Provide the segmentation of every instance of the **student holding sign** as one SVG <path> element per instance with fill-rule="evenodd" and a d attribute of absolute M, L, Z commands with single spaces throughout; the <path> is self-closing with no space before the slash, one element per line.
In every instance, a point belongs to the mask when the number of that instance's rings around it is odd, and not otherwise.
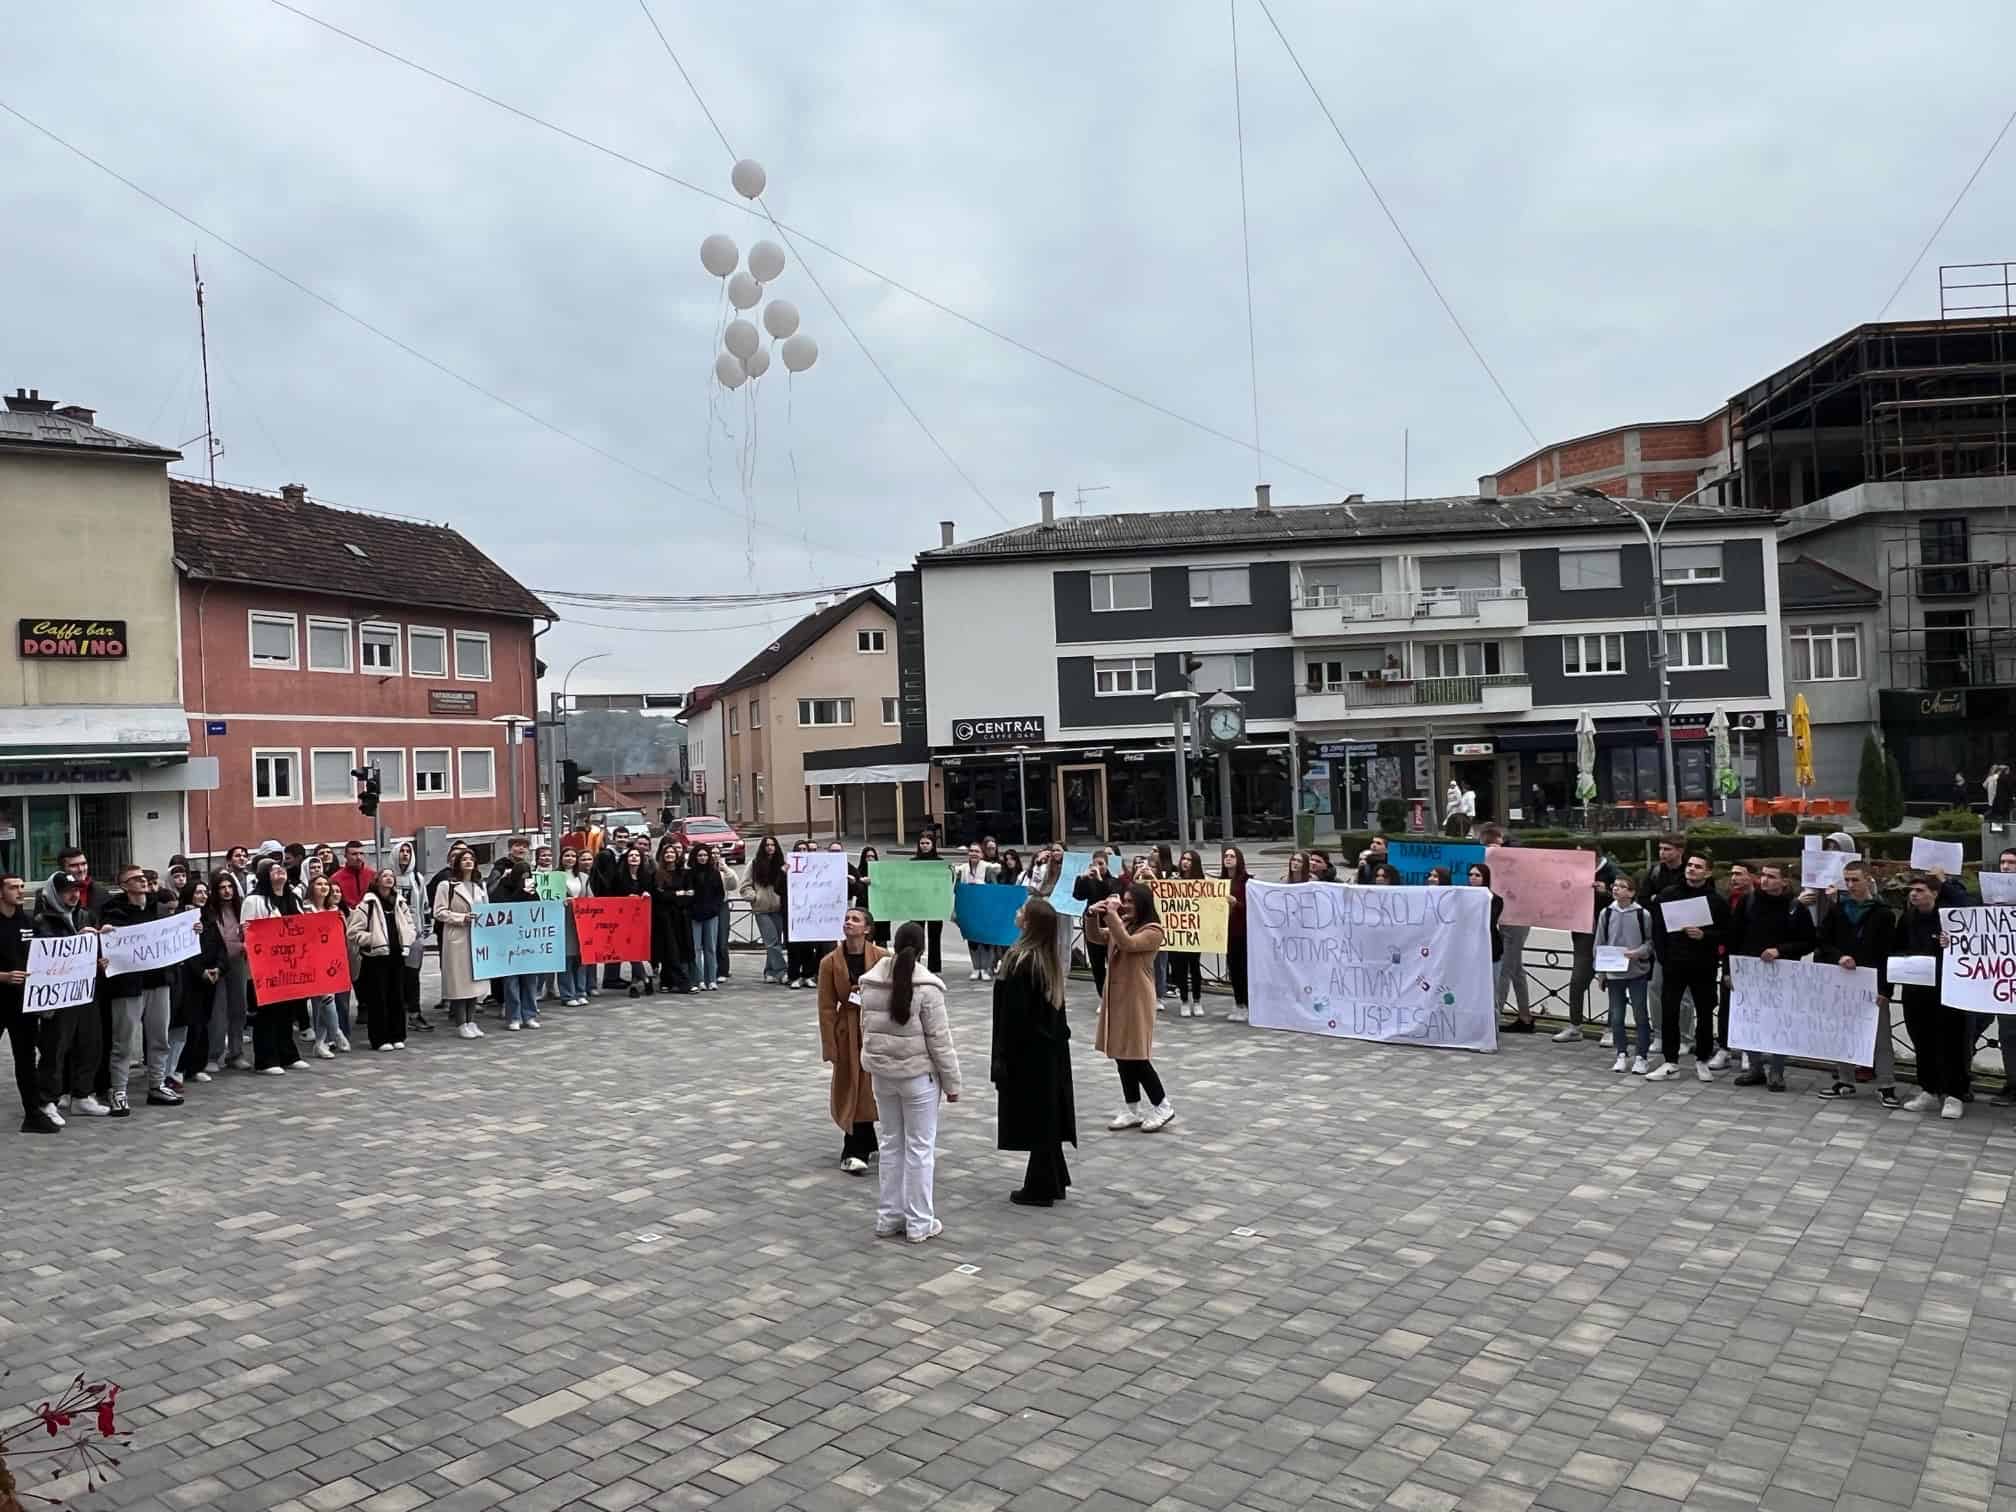
<path fill-rule="evenodd" d="M 1616 1052 L 1612 1072 L 1647 1075 L 1650 1033 L 1647 993 L 1653 953 L 1652 922 L 1646 910 L 1636 902 L 1635 884 L 1627 875 L 1617 874 L 1610 881 L 1612 902 L 1598 917 L 1592 943 L 1592 965 L 1607 988 L 1612 1043 Z M 1635 1016 L 1635 1057 L 1627 1051 L 1626 1002 Z"/>
<path fill-rule="evenodd" d="M 1715 1023 L 1721 946 L 1729 937 L 1731 914 L 1727 903 L 1713 885 L 1711 864 L 1707 856 L 1697 853 L 1686 856 L 1682 881 L 1661 891 L 1653 908 L 1655 956 L 1663 967 L 1660 1001 L 1663 1064 L 1648 1074 L 1648 1080 L 1667 1081 L 1679 1075 L 1681 999 L 1691 993 L 1696 1011 L 1695 1055 L 1697 1080 L 1707 1082 L 1714 1080 L 1708 1061 L 1714 1051 Z M 1661 843 L 1662 860 L 1668 847 Z"/>
<path fill-rule="evenodd" d="M 26 884 L 21 875 L 0 872 L 0 1030 L 6 1033 L 14 1060 L 17 1088 L 24 1107 L 23 1133 L 46 1134 L 59 1133 L 61 1126 L 43 1105 L 37 1076 L 36 1049 L 39 1025 L 32 1025 L 22 1011 L 34 922 L 26 906 Z"/>
<path fill-rule="evenodd" d="M 2004 1088 L 1990 1100 L 1992 1106 L 2005 1107 L 2016 1106 L 2016 1014 L 2003 1013 L 1996 1016 L 1997 1034 L 2005 1081 Z M 2016 847 L 2000 852 L 1996 872 L 1982 871 L 1979 881 L 1983 904 L 2016 903 Z M 2005 791 L 2010 785 L 2007 767 L 1999 769 Z"/>
<path fill-rule="evenodd" d="M 1905 1024 L 1917 1057 L 1919 1092 L 1903 1106 L 1909 1111 L 1938 1111 L 1943 1119 L 1956 1120 L 1963 1116 L 1974 1030 L 1970 1015 L 1942 1006 L 1937 980 L 1944 941 L 1939 913 L 1940 879 L 1924 873 L 1913 877 L 1894 955 L 1934 958 L 1934 984 L 1901 986 Z"/>
<path fill-rule="evenodd" d="M 1733 915 L 1728 952 L 1765 961 L 1802 959 L 1814 952 L 1815 932 L 1811 916 L 1788 887 L 1783 862 L 1767 861 L 1760 864 L 1756 888 Z M 1784 1092 L 1785 1055 L 1765 1054 L 1752 1058 L 1749 1066 L 1735 1077 L 1736 1086 L 1767 1085 L 1770 1092 Z"/>
<path fill-rule="evenodd" d="M 38 1046 L 38 1074 L 44 1112 L 60 1125 L 64 1116 L 106 1117 L 110 1108 L 92 1094 L 102 1045 L 96 1002 L 88 992 L 80 1001 L 43 1013 Z M 79 878 L 64 870 L 53 874 L 38 897 L 33 932 L 40 939 L 60 939 L 97 934 L 84 903 L 84 890 Z M 32 1004 L 34 980 L 32 968 L 26 985 Z"/>
<path fill-rule="evenodd" d="M 1878 1022 L 1873 1057 L 1877 1096 L 1884 1107 L 1895 1109 L 1902 1105 L 1896 1093 L 1890 1007 L 1892 990 L 1886 964 L 1895 951 L 1897 919 L 1876 894 L 1867 865 L 1857 858 L 1842 870 L 1846 896 L 1831 891 L 1817 931 L 1815 960 L 1850 971 L 1869 966 L 1877 971 Z M 1844 1063 L 1835 1065 L 1831 1084 L 1817 1093 L 1821 1098 L 1834 1099 L 1854 1096 L 1856 1067 Z"/>
<path fill-rule="evenodd" d="M 149 1105 L 179 1106 L 184 1100 L 166 1087 L 170 998 L 166 966 L 139 969 L 108 977 L 105 989 L 111 1000 L 111 1034 L 109 1058 L 109 1108 L 113 1118 L 129 1117 L 128 1082 L 135 1059 L 144 1057 Z M 107 901 L 100 913 L 101 929 L 114 933 L 153 924 L 162 917 L 160 901 L 149 886 L 145 869 L 129 863 L 116 872 L 119 893 Z M 191 943 L 200 948 L 200 940 L 190 928 Z M 101 950 L 108 935 L 101 934 Z"/>
<path fill-rule="evenodd" d="M 294 1047 L 293 1024 L 296 999 L 269 1000 L 269 995 L 257 991 L 255 985 L 249 1005 L 251 1015 L 255 1073 L 277 1077 L 289 1070 L 306 1071 L 309 1066 Z M 300 898 L 288 883 L 286 866 L 277 860 L 266 865 L 251 896 L 242 905 L 240 918 L 247 927 L 263 919 L 300 916 L 304 909 Z"/>

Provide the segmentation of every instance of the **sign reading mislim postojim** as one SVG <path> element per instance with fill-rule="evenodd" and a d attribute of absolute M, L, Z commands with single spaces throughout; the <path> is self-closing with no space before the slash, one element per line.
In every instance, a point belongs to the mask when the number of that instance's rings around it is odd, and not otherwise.
<path fill-rule="evenodd" d="M 20 656 L 25 659 L 103 660 L 125 659 L 127 655 L 127 621 L 22 617 L 18 622 L 19 630 L 17 641 Z"/>

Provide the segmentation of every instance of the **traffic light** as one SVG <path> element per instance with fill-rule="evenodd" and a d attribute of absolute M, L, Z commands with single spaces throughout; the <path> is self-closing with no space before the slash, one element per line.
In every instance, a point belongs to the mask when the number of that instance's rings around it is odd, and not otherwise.
<path fill-rule="evenodd" d="M 358 793 L 358 806 L 360 813 L 367 817 L 375 817 L 380 803 L 382 786 L 378 767 L 355 767 L 349 775 L 362 784 Z"/>
<path fill-rule="evenodd" d="M 565 803 L 579 802 L 588 794 L 583 784 L 583 778 L 593 776 L 590 769 L 571 759 L 562 759 L 562 786 L 561 801 Z"/>

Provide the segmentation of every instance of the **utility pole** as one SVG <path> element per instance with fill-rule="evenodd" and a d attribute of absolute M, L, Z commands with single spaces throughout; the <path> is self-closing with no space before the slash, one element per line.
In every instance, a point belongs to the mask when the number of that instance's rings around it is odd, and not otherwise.
<path fill-rule="evenodd" d="M 1157 701 L 1168 703 L 1171 709 L 1179 848 L 1188 847 L 1191 843 L 1187 741 L 1188 711 L 1197 696 L 1187 686 L 1181 690 L 1157 695 Z"/>
<path fill-rule="evenodd" d="M 192 276 L 194 280 L 196 304 L 199 318 L 199 346 L 201 354 L 205 417 L 204 441 L 206 452 L 209 485 L 214 490 L 216 486 L 215 459 L 218 452 L 218 444 L 214 434 L 207 350 L 207 319 L 202 281 L 196 253 L 192 249 Z"/>
<path fill-rule="evenodd" d="M 1664 588 L 1662 562 L 1663 534 L 1678 508 L 1699 495 L 1702 490 L 1698 488 L 1668 507 L 1656 531 L 1640 511 L 1618 506 L 1638 527 L 1648 543 L 1654 598 L 1655 637 L 1651 659 L 1657 672 L 1658 697 L 1654 706 L 1659 718 L 1664 782 L 1669 824 L 1677 824 L 1679 819 L 1676 770 L 1672 737 L 1672 717 L 1674 706 L 1670 696 L 1669 661 L 1664 625 Z"/>

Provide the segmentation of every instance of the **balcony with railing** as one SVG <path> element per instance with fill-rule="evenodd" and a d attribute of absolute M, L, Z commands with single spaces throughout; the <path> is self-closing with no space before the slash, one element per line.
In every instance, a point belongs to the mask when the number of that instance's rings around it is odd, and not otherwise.
<path fill-rule="evenodd" d="M 1299 637 L 1332 637 L 1359 632 L 1381 632 L 1445 623 L 1470 628 L 1524 628 L 1528 622 L 1528 607 L 1523 585 L 1349 593 L 1313 583 L 1301 589 L 1293 611 L 1293 633 Z"/>
<path fill-rule="evenodd" d="M 1530 712 L 1533 701 L 1529 677 L 1515 673 L 1327 682 L 1306 686 L 1297 697 L 1297 719 L 1303 721 L 1389 720 L 1409 718 L 1411 711 L 1430 710 L 1495 714 Z"/>

